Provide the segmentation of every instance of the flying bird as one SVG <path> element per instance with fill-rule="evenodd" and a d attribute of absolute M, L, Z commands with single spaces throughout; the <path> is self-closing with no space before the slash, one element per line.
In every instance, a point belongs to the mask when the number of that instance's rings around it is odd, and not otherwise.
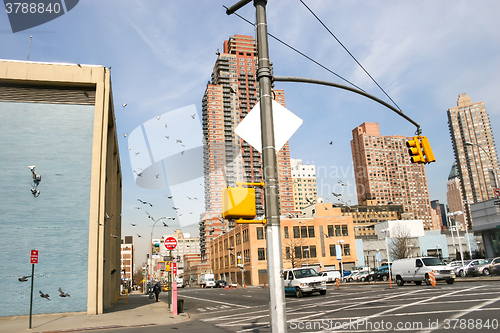
<path fill-rule="evenodd" d="M 125 132 L 124 137 L 127 137 L 128 135 L 128 133 L 126 133 Z"/>
<path fill-rule="evenodd" d="M 135 224 L 131 223 L 131 226 L 136 226 L 138 224 Z"/>
<path fill-rule="evenodd" d="M 135 209 L 142 209 L 139 207 L 135 207 Z"/>
<path fill-rule="evenodd" d="M 89 98 L 89 94 L 85 91 L 83 92 L 86 97 Z"/>
<path fill-rule="evenodd" d="M 138 171 L 133 170 L 133 173 L 134 171 L 137 175 L 138 177 L 142 177 L 142 172 L 138 173 L 136 172 Z M 143 203 L 145 202 L 140 201 Z"/>
<path fill-rule="evenodd" d="M 164 222 L 162 221 L 164 227 L 168 227 L 168 225 Z"/>
<path fill-rule="evenodd" d="M 58 295 L 61 297 L 70 297 L 70 295 L 62 291 L 62 290 L 59 286 L 58 290 L 60 294 Z"/>
<path fill-rule="evenodd" d="M 128 150 L 131 150 L 131 147 L 127 147 Z"/>
<path fill-rule="evenodd" d="M 39 291 L 40 295 L 40 297 L 44 298 L 48 300 L 50 300 L 50 297 L 49 299 L 50 295 L 49 294 L 45 294 L 41 291 Z"/>
<path fill-rule="evenodd" d="M 333 141 L 329 141 L 331 142 L 328 144 L 332 145 L 333 143 Z"/>
<path fill-rule="evenodd" d="M 157 174 L 154 176 L 158 179 L 159 178 L 159 174 Z"/>
<path fill-rule="evenodd" d="M 343 186 L 348 186 L 341 180 L 340 180 L 337 182 Z"/>
<path fill-rule="evenodd" d="M 161 116 L 161 114 L 155 117 L 157 118 L 155 119 L 160 120 Z"/>
<path fill-rule="evenodd" d="M 106 219 L 110 219 L 113 215 L 113 213 L 110 217 L 106 212 L 105 215 Z"/>
<path fill-rule="evenodd" d="M 17 279 L 21 282 L 26 282 L 28 278 L 32 277 L 30 276 L 24 276 Z"/>
<path fill-rule="evenodd" d="M 118 236 L 116 235 L 111 234 L 112 237 L 114 238 L 118 238 Z"/>
<path fill-rule="evenodd" d="M 176 207 L 172 207 L 173 209 L 177 211 L 178 210 L 180 209 Z"/>
<path fill-rule="evenodd" d="M 155 219 L 146 211 L 145 211 L 148 217 L 149 218 L 153 220 Z"/>
<path fill-rule="evenodd" d="M 339 194 L 332 192 L 333 195 L 337 197 L 342 196 L 342 194 Z"/>
<path fill-rule="evenodd" d="M 183 155 L 185 151 L 181 151 L 181 155 Z"/>
<path fill-rule="evenodd" d="M 312 203 L 310 199 L 307 197 L 305 197 L 305 198 L 308 203 Z"/>
<path fill-rule="evenodd" d="M 127 105 L 127 103 L 125 103 L 121 105 L 123 106 L 121 107 L 126 107 Z"/>
<path fill-rule="evenodd" d="M 136 233 L 136 234 L 138 237 L 142 237 L 142 236 Z"/>
<path fill-rule="evenodd" d="M 182 143 L 182 140 L 178 139 L 177 138 L 176 143 Z"/>
<path fill-rule="evenodd" d="M 166 139 L 169 139 L 169 136 L 165 136 Z"/>
<path fill-rule="evenodd" d="M 192 119 L 195 119 L 196 113 L 192 115 L 191 114 Z"/>
<path fill-rule="evenodd" d="M 172 199 L 174 197 L 172 196 L 167 196 L 168 199 Z"/>
<path fill-rule="evenodd" d="M 81 64 L 76 64 L 78 67 L 82 68 Z"/>
<path fill-rule="evenodd" d="M 135 155 L 138 156 L 136 155 L 140 154 L 140 152 L 136 152 Z"/>
<path fill-rule="evenodd" d="M 167 123 L 165 123 L 165 128 L 169 128 L 167 126 Z"/>

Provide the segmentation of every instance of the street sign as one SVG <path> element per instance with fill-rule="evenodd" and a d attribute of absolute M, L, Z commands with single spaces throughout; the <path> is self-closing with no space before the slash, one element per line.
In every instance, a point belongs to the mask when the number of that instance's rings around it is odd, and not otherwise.
<path fill-rule="evenodd" d="M 495 188 L 494 191 L 494 195 L 498 197 L 499 195 L 500 197 L 500 188 Z"/>
<path fill-rule="evenodd" d="M 31 250 L 31 254 L 30 261 L 31 264 L 37 264 L 38 262 L 38 250 Z"/>
<path fill-rule="evenodd" d="M 164 244 L 167 250 L 174 250 L 177 246 L 177 239 L 173 237 L 169 237 L 165 239 Z"/>
<path fill-rule="evenodd" d="M 173 275 L 176 276 L 177 276 L 177 264 L 175 261 L 173 264 L 172 262 L 173 270 Z"/>
<path fill-rule="evenodd" d="M 302 124 L 303 120 L 291 112 L 274 100 L 272 100 L 275 149 L 277 153 L 286 143 L 295 132 Z M 234 133 L 238 135 L 258 151 L 262 153 L 260 107 L 260 102 L 258 102 L 234 130 Z"/>

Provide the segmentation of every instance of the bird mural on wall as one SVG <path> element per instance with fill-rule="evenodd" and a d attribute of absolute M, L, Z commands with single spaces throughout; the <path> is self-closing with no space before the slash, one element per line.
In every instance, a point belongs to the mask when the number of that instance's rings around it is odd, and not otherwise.
<path fill-rule="evenodd" d="M 70 297 L 70 295 L 62 291 L 62 288 L 61 290 L 60 286 L 58 290 L 60 294 L 58 295 L 61 297 Z"/>
<path fill-rule="evenodd" d="M 40 295 L 40 297 L 44 298 L 50 301 L 50 297 L 49 299 L 50 295 L 49 294 L 45 294 L 41 291 L 39 291 Z"/>

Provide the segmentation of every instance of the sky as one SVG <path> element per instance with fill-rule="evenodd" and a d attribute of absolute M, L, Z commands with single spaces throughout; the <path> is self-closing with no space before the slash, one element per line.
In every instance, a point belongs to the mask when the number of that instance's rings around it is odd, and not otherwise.
<path fill-rule="evenodd" d="M 139 260 L 144 257 L 152 231 L 154 239 L 174 232 L 181 224 L 169 195 L 171 190 L 141 188 L 136 183 L 129 150 L 129 133 L 160 115 L 187 107 L 196 110 L 198 123 L 201 115 L 201 101 L 215 62 L 217 49 L 222 50 L 223 41 L 236 34 L 256 36 L 254 27 L 235 15 L 227 16 L 223 6 L 231 7 L 236 0 L 135 0 L 81 1 L 69 12 L 51 21 L 30 29 L 13 33 L 6 13 L 0 13 L 0 59 L 27 60 L 38 62 L 58 62 L 110 66 L 123 181 L 122 236 L 133 235 Z M 454 158 L 446 114 L 447 109 L 456 106 L 458 95 L 466 92 L 473 102 L 484 102 L 496 137 L 500 138 L 500 22 L 498 18 L 500 2 L 496 0 L 396 0 L 375 1 L 361 0 L 340 1 L 320 0 L 303 0 L 407 115 L 420 124 L 424 135 L 429 139 L 437 161 L 426 166 L 430 198 L 446 204 L 446 183 Z M 378 122 L 382 135 L 414 135 L 416 127 L 392 111 L 362 96 L 343 90 L 310 84 L 277 82 L 276 88 L 285 90 L 286 108 L 303 120 L 303 124 L 290 139 L 290 155 L 317 167 L 318 196 L 335 202 L 331 192 L 342 192 L 344 200 L 357 204 L 350 143 L 353 129 L 364 122 Z M 299 0 L 269 0 L 267 7 L 268 32 L 369 93 L 390 103 L 388 99 L 344 49 L 318 21 Z M 270 37 L 269 48 L 275 75 L 306 77 L 347 84 L 336 76 Z M 183 231 L 198 237 L 198 216 L 191 214 L 182 224 Z M 250 4 L 237 12 L 252 23 L 255 19 L 255 8 Z M 155 219 L 162 217 L 177 217 L 166 221 L 169 226 L 156 225 L 147 217 L 146 210 Z M 203 199 L 181 204 L 203 209 Z M 138 199 L 151 203 L 153 207 L 139 203 Z M 179 210 L 189 211 L 192 207 L 181 206 Z M 339 179 L 349 186 L 343 187 L 338 184 Z"/>

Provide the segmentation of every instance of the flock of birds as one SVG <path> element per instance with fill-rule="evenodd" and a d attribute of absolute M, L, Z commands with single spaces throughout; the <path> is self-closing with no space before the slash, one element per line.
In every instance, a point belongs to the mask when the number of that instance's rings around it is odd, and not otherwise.
<path fill-rule="evenodd" d="M 176 139 L 176 143 L 180 144 L 183 147 L 185 147 L 181 139 Z M 142 177 L 142 172 L 139 172 L 139 173 L 134 170 L 132 171 L 135 172 L 138 177 Z M 190 116 L 193 120 L 196 118 L 196 113 L 195 113 Z M 161 114 L 155 117 L 158 121 L 160 120 L 162 115 Z M 122 107 L 126 107 L 128 104 L 123 102 Z M 168 124 L 166 122 L 163 127 L 168 128 Z M 128 133 L 124 133 L 124 137 L 125 139 L 128 135 Z M 182 156 L 185 152 L 184 150 L 180 152 Z M 140 154 L 140 152 L 135 152 L 135 154 L 136 156 Z M 166 139 L 170 139 L 170 136 L 165 136 Z M 128 151 L 129 150 L 133 149 L 131 147 L 127 147 Z M 159 178 L 159 175 L 155 175 L 156 178 Z"/>
<path fill-rule="evenodd" d="M 58 289 L 60 298 L 61 297 L 70 297 L 70 295 L 62 290 L 60 286 Z M 46 299 L 50 301 L 50 296 L 48 293 L 46 294 L 39 290 L 40 296 L 41 297 Z M 24 282 L 28 281 L 28 278 L 31 278 L 31 275 L 27 276 L 19 277 L 17 281 Z"/>

